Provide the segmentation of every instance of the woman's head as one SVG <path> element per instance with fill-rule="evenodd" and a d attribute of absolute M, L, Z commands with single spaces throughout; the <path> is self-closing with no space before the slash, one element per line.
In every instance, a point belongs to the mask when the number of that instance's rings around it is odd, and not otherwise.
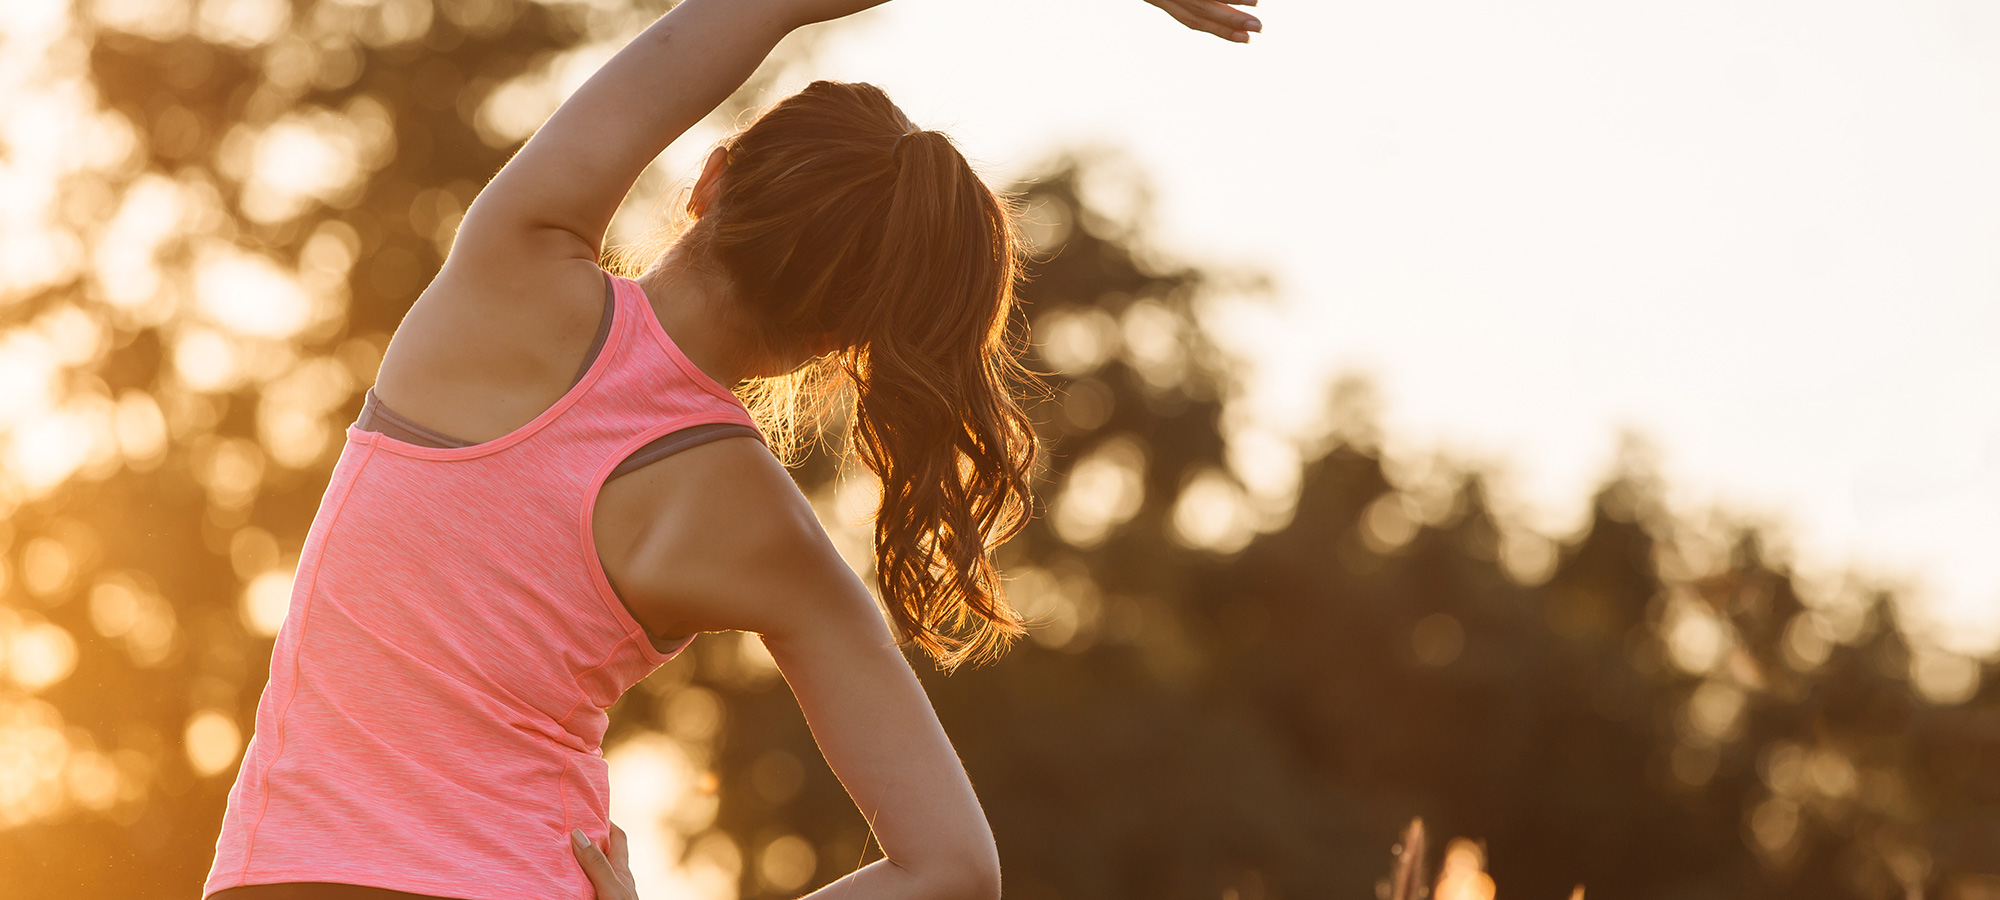
<path fill-rule="evenodd" d="M 991 657 L 1021 631 L 1019 618 L 1002 598 L 990 548 L 1021 530 L 1030 511 L 1029 481 L 1036 452 L 1034 434 L 1012 391 L 1027 378 L 1011 326 L 1021 247 L 1007 203 L 983 183 L 945 134 L 919 129 L 874 85 L 818 81 L 774 106 L 720 147 L 720 170 L 702 179 L 696 220 L 677 249 L 727 277 L 741 318 L 773 358 L 790 360 L 825 352 L 798 372 L 750 385 L 750 407 L 782 453 L 797 450 L 803 425 L 825 411 L 814 399 L 851 397 L 850 444 L 861 462 L 879 478 L 883 491 L 875 529 L 875 557 L 886 605 L 904 634 L 945 665 Z"/>

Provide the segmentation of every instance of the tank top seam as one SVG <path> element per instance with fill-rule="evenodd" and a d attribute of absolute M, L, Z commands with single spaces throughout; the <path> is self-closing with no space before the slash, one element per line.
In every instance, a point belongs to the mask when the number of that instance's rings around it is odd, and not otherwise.
<path fill-rule="evenodd" d="M 335 534 L 352 492 L 372 459 L 377 445 L 370 440 L 368 453 L 359 460 L 343 488 L 314 559 L 312 577 L 307 586 L 298 621 L 298 640 L 293 652 L 293 670 L 285 702 L 276 712 L 274 723 L 278 731 L 276 745 L 258 777 L 259 789 L 259 808 L 256 821 L 252 823 L 245 838 L 243 863 L 238 872 L 239 884 L 247 879 L 254 856 L 257 835 L 268 811 L 270 795 L 270 774 L 287 747 L 285 721 L 296 697 L 310 615 L 323 567 L 321 563 Z"/>
<path fill-rule="evenodd" d="M 641 285 L 635 280 L 612 276 L 618 280 L 618 286 L 634 296 L 635 304 L 641 307 L 643 321 L 638 323 L 640 330 L 648 333 L 674 366 L 691 382 L 702 391 L 725 401 L 749 416 L 741 398 L 694 365 L 665 330 Z"/>
<path fill-rule="evenodd" d="M 626 643 L 636 641 L 643 645 L 650 643 L 644 639 L 643 632 L 637 634 L 628 632 L 612 645 L 605 657 L 597 664 L 577 672 L 572 677 L 573 683 L 581 695 L 572 706 L 557 722 L 557 727 L 565 730 L 568 723 L 584 705 L 590 701 L 589 693 L 581 683 L 585 678 L 603 669 L 618 660 L 619 652 Z"/>
<path fill-rule="evenodd" d="M 583 485 L 576 513 L 576 529 L 581 538 L 581 560 L 599 600 L 612 612 L 614 619 L 630 638 L 636 634 L 641 653 L 648 662 L 656 666 L 663 663 L 682 650 L 691 639 L 672 652 L 664 653 L 653 646 L 649 635 L 611 585 L 595 549 L 593 512 L 609 473 L 633 451 L 658 437 L 684 428 L 707 424 L 747 424 L 748 416 L 740 410 L 714 410 L 688 413 L 647 428 L 630 438 L 599 467 Z"/>
<path fill-rule="evenodd" d="M 378 442 L 379 447 L 393 455 L 433 462 L 455 462 L 481 458 L 523 444 L 552 425 L 585 397 L 610 369 L 612 360 L 623 346 L 631 342 L 632 316 L 618 298 L 623 293 L 614 279 L 613 323 L 604 344 L 585 372 L 552 405 L 518 428 L 500 437 L 459 447 L 426 447 L 349 425 L 350 430 L 357 430 L 384 438 Z"/>
<path fill-rule="evenodd" d="M 573 765 L 572 760 L 564 754 L 561 767 L 556 774 L 554 791 L 560 800 L 563 823 L 563 830 L 567 834 L 575 828 L 567 794 L 563 789 L 565 780 Z"/>

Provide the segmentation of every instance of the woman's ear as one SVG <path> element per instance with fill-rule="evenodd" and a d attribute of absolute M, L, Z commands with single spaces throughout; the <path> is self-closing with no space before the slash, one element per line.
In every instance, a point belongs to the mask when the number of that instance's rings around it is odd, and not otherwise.
<path fill-rule="evenodd" d="M 699 176 L 688 201 L 687 212 L 697 218 L 706 213 L 713 203 L 720 188 L 720 182 L 727 165 L 727 148 L 717 147 L 709 155 Z"/>

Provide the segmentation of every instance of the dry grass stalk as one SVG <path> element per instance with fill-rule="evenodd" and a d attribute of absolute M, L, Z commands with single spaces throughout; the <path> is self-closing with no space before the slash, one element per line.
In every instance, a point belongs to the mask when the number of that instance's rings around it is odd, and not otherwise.
<path fill-rule="evenodd" d="M 1423 861 L 1426 850 L 1425 831 L 1421 817 L 1416 817 L 1407 828 L 1397 849 L 1397 866 L 1391 883 L 1390 900 L 1426 900 L 1429 892 L 1423 869 Z"/>
<path fill-rule="evenodd" d="M 1427 849 L 1426 833 L 1421 816 L 1411 820 L 1394 852 L 1398 860 L 1392 877 L 1378 888 L 1378 896 L 1386 900 L 1431 900 L 1431 888 L 1424 870 L 1424 859 Z M 1448 868 L 1455 864 L 1461 871 L 1445 872 L 1448 877 L 1439 883 L 1443 891 L 1435 900 L 1493 900 L 1498 890 L 1485 871 L 1483 847 L 1461 840 L 1452 842 L 1448 857 L 1446 864 Z M 1574 887 L 1568 900 L 1584 900 L 1585 888 L 1580 884 Z"/>

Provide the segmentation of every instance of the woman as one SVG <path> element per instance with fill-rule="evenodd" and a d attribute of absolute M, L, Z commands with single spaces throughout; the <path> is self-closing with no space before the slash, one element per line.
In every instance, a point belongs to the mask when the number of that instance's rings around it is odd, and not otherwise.
<path fill-rule="evenodd" d="M 885 855 L 838 886 L 868 898 L 998 896 L 1000 871 L 992 836 L 962 768 L 876 603 L 834 550 L 778 458 L 800 435 L 802 386 L 840 375 L 853 385 L 852 444 L 884 486 L 874 546 L 886 607 L 898 631 L 946 666 L 994 655 L 1021 626 L 1001 597 L 989 551 L 1024 523 L 1034 437 L 1009 388 L 1019 371 L 1007 334 L 1018 255 L 1007 210 L 941 133 L 917 129 L 873 86 L 819 82 L 778 104 L 710 154 L 688 202 L 693 224 L 640 279 L 615 278 L 597 265 L 612 212 L 648 161 L 733 91 L 790 29 L 856 12 L 881 0 L 686 0 L 626 47 L 562 106 L 475 200 L 445 265 L 398 329 L 314 519 L 204 894 L 239 900 L 384 897 L 561 898 L 631 896 L 600 844 L 618 858 L 601 747 L 607 706 L 702 631 L 756 632 L 790 685 L 829 764 L 871 824 Z M 1256 21 L 1214 0 L 1159 0 L 1184 22 L 1241 41 Z M 571 857 L 557 851 L 573 832 L 588 835 Z"/>

